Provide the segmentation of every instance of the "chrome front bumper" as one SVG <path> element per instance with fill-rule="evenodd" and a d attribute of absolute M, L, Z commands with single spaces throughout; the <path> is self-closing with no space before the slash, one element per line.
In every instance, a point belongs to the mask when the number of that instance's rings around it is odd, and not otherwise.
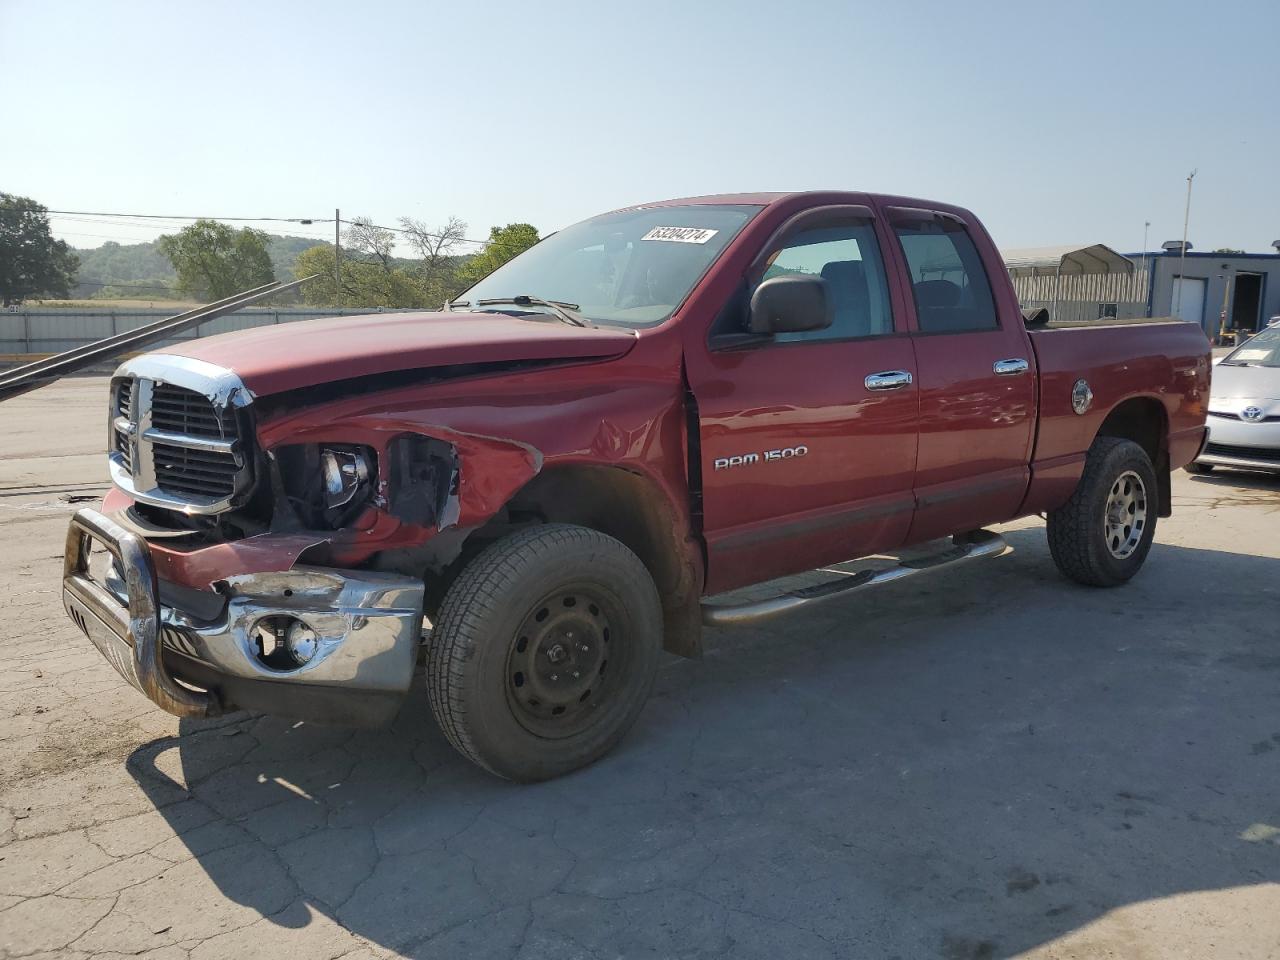
<path fill-rule="evenodd" d="M 75 514 L 68 529 L 63 580 L 63 604 L 69 615 L 125 680 L 166 711 L 182 717 L 207 717 L 238 708 L 307 719 L 367 725 L 391 720 L 412 680 L 422 629 L 423 582 L 395 574 L 299 566 L 287 571 L 233 576 L 222 581 L 223 610 L 214 620 L 201 620 L 189 611 L 161 603 L 159 585 L 146 541 L 95 510 L 83 509 Z M 306 622 L 319 638 L 316 654 L 303 666 L 288 670 L 275 669 L 260 661 L 250 630 L 258 620 L 268 616 L 290 616 Z M 88 570 L 91 543 L 100 543 L 113 558 L 113 574 L 99 582 Z"/>

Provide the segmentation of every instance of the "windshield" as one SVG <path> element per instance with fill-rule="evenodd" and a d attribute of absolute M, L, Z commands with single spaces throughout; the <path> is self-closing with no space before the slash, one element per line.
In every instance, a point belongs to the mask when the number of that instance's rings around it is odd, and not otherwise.
<path fill-rule="evenodd" d="M 1273 367 L 1280 367 L 1280 327 L 1268 327 L 1230 353 L 1221 363 L 1231 365 Z"/>
<path fill-rule="evenodd" d="M 656 324 L 666 319 L 678 307 L 719 254 L 761 207 L 753 205 L 689 205 L 640 208 L 607 214 L 572 225 L 547 238 L 493 272 L 453 301 L 463 309 L 513 310 L 521 307 L 481 306 L 478 301 L 535 298 L 567 304 L 591 321 L 637 326 Z"/>

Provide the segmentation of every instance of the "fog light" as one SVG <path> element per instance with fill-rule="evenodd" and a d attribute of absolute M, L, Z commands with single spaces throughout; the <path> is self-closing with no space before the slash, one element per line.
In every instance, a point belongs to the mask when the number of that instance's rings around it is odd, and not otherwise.
<path fill-rule="evenodd" d="M 318 647 L 318 639 L 315 631 L 301 621 L 293 620 L 289 625 L 286 632 L 285 644 L 288 654 L 295 664 L 301 666 L 309 662 L 316 654 Z"/>
<path fill-rule="evenodd" d="M 315 631 L 304 622 L 288 615 L 265 616 L 251 627 L 250 635 L 259 661 L 273 670 L 291 670 L 305 665 L 314 658 L 318 650 L 318 637 Z"/>

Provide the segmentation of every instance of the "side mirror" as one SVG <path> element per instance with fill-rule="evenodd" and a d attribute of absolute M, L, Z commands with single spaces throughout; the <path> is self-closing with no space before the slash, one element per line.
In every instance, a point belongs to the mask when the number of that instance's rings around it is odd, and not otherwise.
<path fill-rule="evenodd" d="M 748 328 L 750 333 L 767 334 L 820 330 L 831 326 L 833 318 L 824 280 L 820 277 L 801 275 L 788 275 L 768 279 L 759 284 L 751 298 Z"/>

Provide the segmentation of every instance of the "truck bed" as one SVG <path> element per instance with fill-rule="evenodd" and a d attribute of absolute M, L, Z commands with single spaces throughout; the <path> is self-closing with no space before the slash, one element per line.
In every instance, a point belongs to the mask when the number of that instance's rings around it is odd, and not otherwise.
<path fill-rule="evenodd" d="M 1166 452 L 1171 470 L 1184 465 L 1195 458 L 1204 435 L 1203 424 L 1209 395 L 1210 345 L 1199 325 L 1172 318 L 1139 318 L 1131 319 L 1057 323 L 1028 329 L 1040 376 L 1040 419 L 1032 461 L 1032 481 L 1025 512 L 1052 509 L 1069 497 L 1083 469 L 1085 454 L 1108 414 L 1124 403 L 1129 416 L 1161 418 L 1167 422 L 1167 451 L 1152 451 L 1154 459 Z M 1094 396 L 1087 412 L 1078 415 L 1072 406 L 1072 391 L 1078 380 L 1085 380 Z"/>
<path fill-rule="evenodd" d="M 1027 327 L 1033 332 L 1043 331 L 1106 328 L 1122 326 L 1141 326 L 1174 323 L 1188 323 L 1180 318 L 1166 316 L 1164 317 L 1105 318 L 1094 320 L 1068 320 L 1050 321 L 1046 323 Z"/>

